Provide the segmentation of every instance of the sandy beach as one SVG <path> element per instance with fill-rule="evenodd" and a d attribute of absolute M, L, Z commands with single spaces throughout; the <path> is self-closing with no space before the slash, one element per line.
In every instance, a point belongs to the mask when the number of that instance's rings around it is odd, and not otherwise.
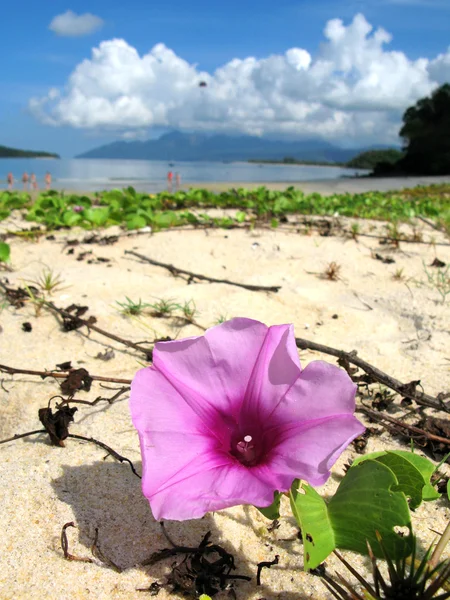
<path fill-rule="evenodd" d="M 410 177 L 350 177 L 312 181 L 282 182 L 264 182 L 260 183 L 248 182 L 216 182 L 212 183 L 206 182 L 195 182 L 183 184 L 182 189 L 197 188 L 203 188 L 217 192 L 224 191 L 232 187 L 236 189 L 241 188 L 253 189 L 263 185 L 269 189 L 280 191 L 292 186 L 303 191 L 307 194 L 312 193 L 318 193 L 322 195 L 342 194 L 349 193 L 354 194 L 372 191 L 388 191 L 414 187 L 420 185 L 450 183 L 450 176 L 437 176 L 433 177 L 423 176 L 412 176 Z"/>
<path fill-rule="evenodd" d="M 449 238 L 420 221 L 399 227 L 406 234 L 419 231 L 423 243 L 400 243 L 399 248 L 379 243 L 386 224 L 361 221 L 361 236 L 353 239 L 343 233 L 351 224 L 347 219 L 333 220 L 333 234 L 324 236 L 316 226 L 300 229 L 294 218 L 278 229 L 201 230 L 189 228 L 123 235 L 118 227 L 96 232 L 97 239 L 89 241 L 89 231 L 58 231 L 32 242 L 10 236 L 12 270 L 1 272 L 4 284 L 14 288 L 34 284 L 48 268 L 60 277 L 60 284 L 46 297 L 61 309 L 73 304 L 89 307 L 83 318 L 96 317 L 99 328 L 136 343 L 166 336 L 177 338 L 200 335 L 221 318 L 247 316 L 271 324 L 294 323 L 296 336 L 348 351 L 356 350 L 359 356 L 405 383 L 419 378 L 426 393 L 433 395 L 450 390 L 450 315 L 448 302 L 426 276 L 435 258 L 450 264 Z M 151 566 L 140 566 L 152 553 L 168 545 L 141 492 L 140 482 L 126 463 L 120 464 L 98 446 L 69 439 L 64 448 L 52 446 L 43 434 L 0 445 L 2 493 L 0 501 L 0 599 L 131 600 L 141 595 L 136 589 L 148 589 L 153 582 L 165 583 L 173 558 Z M 238 507 L 214 513 L 195 521 L 166 523 L 167 532 L 181 545 L 196 546 L 207 532 L 235 557 L 236 573 L 253 578 L 234 584 L 237 599 L 291 600 L 332 598 L 318 578 L 302 571 L 302 548 L 293 519 L 285 503 L 280 528 L 270 531 L 270 523 L 252 507 Z M 129 379 L 146 363 L 144 355 L 86 327 L 65 332 L 57 315 L 29 301 L 17 308 L 4 300 L 0 314 L 0 364 L 39 371 L 53 370 L 66 361 L 97 376 Z M 37 409 L 47 406 L 50 398 L 61 393 L 58 379 L 2 374 L 0 397 L 1 412 L 0 439 L 41 428 Z M 137 434 L 131 424 L 126 391 L 114 403 L 100 402 L 93 406 L 79 405 L 70 433 L 97 438 L 132 461 L 140 473 L 141 463 Z M 304 191 L 325 193 L 393 189 L 431 181 L 429 177 L 394 180 L 353 179 L 298 184 Z M 422 504 L 413 516 L 414 529 L 424 545 L 431 543 L 450 517 L 449 502 L 443 497 L 435 502 Z M 203 282 L 192 283 L 126 253 L 132 251 L 198 274 L 261 286 L 282 286 L 278 293 L 246 290 L 232 285 Z M 140 317 L 121 314 L 119 304 L 127 299 L 154 304 L 163 299 L 182 305 L 187 302 L 196 308 L 194 323 L 187 323 L 178 309 L 168 318 L 158 317 L 150 307 Z M 369 436 L 366 452 L 408 447 L 399 439 L 373 423 L 379 434 Z M 329 481 L 320 491 L 325 497 L 335 490 L 344 473 L 344 464 L 358 455 L 352 444 L 340 458 Z M 77 397 L 86 400 L 113 396 L 122 385 L 93 382 L 91 390 L 77 392 Z M 76 527 L 67 530 L 70 554 L 93 559 L 91 563 L 65 560 L 60 539 L 63 525 L 72 521 Z M 262 572 L 262 586 L 255 586 L 256 564 L 273 559 L 278 554 L 279 564 Z M 20 229 L 24 223 L 17 214 L 0 223 L 0 233 Z M 300 351 L 302 366 L 317 358 L 336 364 L 336 359 L 317 352 Z M 346 552 L 354 566 L 367 573 L 368 559 Z M 329 572 L 345 570 L 332 555 L 326 560 Z M 326 277 L 326 271 L 334 261 L 339 267 L 335 280 Z M 176 597 L 166 588 L 159 589 L 158 600 Z M 99 554 L 93 558 L 91 551 L 97 528 Z M 218 191 L 231 184 L 197 185 Z M 389 414 L 400 417 L 404 414 L 396 404 Z M 228 592 L 220 592 L 215 598 L 228 598 Z M 446 416 L 426 409 L 424 414 Z M 117 236 L 107 244 L 103 236 Z M 436 183 L 450 178 L 432 178 Z"/>

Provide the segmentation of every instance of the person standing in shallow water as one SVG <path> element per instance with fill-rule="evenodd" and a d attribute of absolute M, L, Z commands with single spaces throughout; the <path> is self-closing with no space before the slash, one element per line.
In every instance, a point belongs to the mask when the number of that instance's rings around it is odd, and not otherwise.
<path fill-rule="evenodd" d="M 31 173 L 30 178 L 30 188 L 33 190 L 37 190 L 38 188 L 36 176 L 34 173 Z"/>
<path fill-rule="evenodd" d="M 52 177 L 50 173 L 50 172 L 47 171 L 45 177 L 45 179 L 46 189 L 49 190 L 52 182 Z"/>
<path fill-rule="evenodd" d="M 167 181 L 168 189 L 169 193 L 172 193 L 173 175 L 173 171 L 169 171 L 167 175 Z"/>
<path fill-rule="evenodd" d="M 180 190 L 181 181 L 181 177 L 179 173 L 176 173 L 175 180 L 175 190 L 178 191 Z"/>
<path fill-rule="evenodd" d="M 22 178 L 23 188 L 25 192 L 28 188 L 29 177 L 27 172 L 24 172 Z"/>
<path fill-rule="evenodd" d="M 7 179 L 8 189 L 11 190 L 12 190 L 14 183 L 14 177 L 11 171 L 7 175 Z"/>

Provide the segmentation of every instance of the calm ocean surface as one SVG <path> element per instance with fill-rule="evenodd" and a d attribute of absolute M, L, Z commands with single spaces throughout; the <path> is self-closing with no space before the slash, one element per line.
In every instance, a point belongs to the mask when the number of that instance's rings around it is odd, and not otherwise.
<path fill-rule="evenodd" d="M 0 189 L 6 189 L 6 174 L 12 172 L 15 179 L 15 189 L 22 189 L 21 179 L 24 172 L 35 173 L 40 188 L 44 188 L 44 176 L 47 170 L 52 174 L 52 188 L 71 190 L 93 191 L 131 186 L 139 190 L 153 192 L 165 189 L 167 185 L 166 177 L 169 170 L 180 175 L 182 184 L 193 182 L 251 182 L 258 183 L 283 181 L 288 182 L 326 180 L 367 173 L 365 171 L 335 167 L 256 164 L 241 162 L 226 163 L 216 162 L 177 162 L 125 160 L 83 159 L 0 159 Z"/>

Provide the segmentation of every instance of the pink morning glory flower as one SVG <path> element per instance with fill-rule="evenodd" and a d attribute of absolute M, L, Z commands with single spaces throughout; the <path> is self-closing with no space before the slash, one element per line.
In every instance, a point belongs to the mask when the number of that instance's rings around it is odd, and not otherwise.
<path fill-rule="evenodd" d="M 257 321 L 245 318 L 236 318 L 208 330 L 203 336 L 155 344 L 152 366 L 139 370 L 132 383 L 130 404 L 133 423 L 139 433 L 143 465 L 143 492 L 148 499 L 155 519 L 182 520 L 201 517 L 207 512 L 242 504 L 264 507 L 272 503 L 275 491 L 288 491 L 295 478 L 303 479 L 314 485 L 322 485 L 329 477 L 331 467 L 350 442 L 364 431 L 364 427 L 354 416 L 356 387 L 345 371 L 322 361 L 311 362 L 303 371 L 300 366 L 292 325 L 267 326 Z"/>

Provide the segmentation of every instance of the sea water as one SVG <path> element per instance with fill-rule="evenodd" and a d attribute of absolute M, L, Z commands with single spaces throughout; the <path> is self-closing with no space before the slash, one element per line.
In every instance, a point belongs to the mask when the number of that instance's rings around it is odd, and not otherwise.
<path fill-rule="evenodd" d="M 156 192 L 167 188 L 167 172 L 172 171 L 174 175 L 179 172 L 182 184 L 209 182 L 230 182 L 230 188 L 236 182 L 248 182 L 264 184 L 270 182 L 291 182 L 327 180 L 366 174 L 367 171 L 340 167 L 251 163 L 243 162 L 178 162 L 106 159 L 24 159 L 0 159 L 0 188 L 5 190 L 7 173 L 12 172 L 15 180 L 14 189 L 22 189 L 22 176 L 24 172 L 36 174 L 40 190 L 45 187 L 44 177 L 47 170 L 52 176 L 52 188 L 79 191 L 94 191 L 132 186 L 139 191 Z"/>

